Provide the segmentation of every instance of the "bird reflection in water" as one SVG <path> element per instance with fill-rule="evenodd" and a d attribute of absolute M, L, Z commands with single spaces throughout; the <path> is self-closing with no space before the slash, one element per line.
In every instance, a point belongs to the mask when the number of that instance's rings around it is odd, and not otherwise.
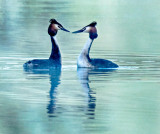
<path fill-rule="evenodd" d="M 86 93 L 88 97 L 88 102 L 87 111 L 86 115 L 88 115 L 88 118 L 91 119 L 95 119 L 95 115 L 96 103 L 96 95 L 95 88 L 93 91 L 89 84 L 90 83 L 94 81 L 89 80 L 89 76 L 93 76 L 98 77 L 96 76 L 103 74 L 101 75 L 106 75 L 106 76 L 110 74 L 112 72 L 116 70 L 112 69 L 99 69 L 83 68 L 78 68 L 77 71 L 78 77 L 82 86 L 82 87 Z"/>
<path fill-rule="evenodd" d="M 56 104 L 57 98 L 56 100 L 57 89 L 60 83 L 61 69 L 62 68 L 57 68 L 55 69 L 49 72 L 51 73 L 49 73 L 50 77 L 51 87 L 49 93 L 50 100 L 48 105 L 47 108 L 48 111 L 47 112 L 49 115 L 49 117 L 55 117 L 54 113 L 56 108 Z"/>
<path fill-rule="evenodd" d="M 88 103 L 87 101 L 88 105 L 87 112 L 86 114 L 90 116 L 89 117 L 90 119 L 94 119 L 95 110 L 96 106 L 96 97 L 93 95 L 96 94 L 94 91 L 92 91 L 89 85 L 89 72 L 93 70 L 92 69 L 86 68 L 78 68 L 77 71 L 78 77 L 82 86 L 82 87 L 87 94 L 88 98 Z"/>
<path fill-rule="evenodd" d="M 113 68 L 112 70 L 106 69 L 100 69 L 82 68 L 78 68 L 77 71 L 78 77 L 82 86 L 83 89 L 86 94 L 85 96 L 87 97 L 87 107 L 80 107 L 83 108 L 79 111 L 86 111 L 85 113 L 89 119 L 93 119 L 95 118 L 96 100 L 96 93 L 94 88 L 94 90 L 91 88 L 90 87 L 89 83 L 94 82 L 96 81 L 90 80 L 89 79 L 90 76 L 95 77 L 97 77 L 96 78 L 102 75 L 108 76 L 113 70 L 114 72 Z M 49 99 L 50 99 L 48 104 L 46 108 L 47 109 L 48 117 L 55 117 L 60 114 L 58 113 L 62 110 L 57 110 L 57 108 L 58 108 L 56 104 L 57 102 L 57 89 L 59 85 L 61 82 L 60 78 L 61 76 L 61 67 L 57 68 L 53 68 L 48 70 L 24 70 L 28 73 L 33 74 L 49 74 L 50 78 L 50 82 L 51 86 L 49 93 Z M 60 107 L 59 107 L 60 109 L 62 108 Z"/>
<path fill-rule="evenodd" d="M 51 117 L 55 117 L 56 103 L 57 99 L 56 97 L 57 93 L 57 89 L 61 81 L 60 79 L 61 73 L 61 67 L 56 67 L 58 68 L 54 68 L 47 70 L 42 70 L 32 69 L 30 70 L 26 69 L 24 70 L 28 73 L 35 74 L 49 74 L 51 87 L 49 93 L 49 104 L 48 104 L 46 109 L 47 109 L 48 116 Z"/>

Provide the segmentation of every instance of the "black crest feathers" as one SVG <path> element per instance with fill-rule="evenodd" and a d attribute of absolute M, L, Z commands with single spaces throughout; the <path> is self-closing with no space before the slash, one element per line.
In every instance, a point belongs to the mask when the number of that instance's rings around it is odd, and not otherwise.
<path fill-rule="evenodd" d="M 61 26 L 63 26 L 61 24 L 54 19 L 50 19 L 49 23 L 50 22 L 52 24 L 57 24 Z"/>
<path fill-rule="evenodd" d="M 88 25 L 88 26 L 95 27 L 97 24 L 97 22 L 93 21 L 93 22 Z"/>

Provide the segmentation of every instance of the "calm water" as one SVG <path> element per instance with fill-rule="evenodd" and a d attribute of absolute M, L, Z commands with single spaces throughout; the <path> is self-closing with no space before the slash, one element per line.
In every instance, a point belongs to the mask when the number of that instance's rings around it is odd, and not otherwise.
<path fill-rule="evenodd" d="M 90 134 L 159 134 L 160 130 L 160 69 L 160 0 L 133 0 L 99 0 L 95 1 L 85 0 L 84 1 L 66 0 L 57 1 L 53 0 L 0 0 L 0 134 Z M 77 69 L 76 64 L 76 59 L 88 37 L 88 34 L 73 35 L 62 31 L 58 32 L 57 38 L 61 52 L 63 64 L 61 69 L 46 71 L 37 70 L 28 72 L 23 69 L 22 64 L 28 60 L 36 58 L 48 58 L 50 54 L 51 45 L 47 30 L 50 18 L 56 18 L 67 29 L 72 31 L 77 30 L 95 20 L 97 21 L 97 25 L 99 37 L 94 42 L 92 47 L 90 57 L 102 58 L 111 60 L 117 63 L 121 67 L 116 71 L 103 70 Z"/>

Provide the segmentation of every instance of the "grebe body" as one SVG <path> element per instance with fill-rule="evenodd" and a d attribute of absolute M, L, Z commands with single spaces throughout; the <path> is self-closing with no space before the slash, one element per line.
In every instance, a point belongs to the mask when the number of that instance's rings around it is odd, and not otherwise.
<path fill-rule="evenodd" d="M 96 27 L 95 27 L 97 23 L 96 22 L 92 22 L 92 23 L 77 31 L 71 33 L 79 33 L 84 32 L 89 33 L 89 38 L 83 48 L 77 60 L 77 67 L 81 67 L 96 68 L 118 68 L 118 65 L 114 63 L 111 61 L 103 59 L 91 59 L 89 55 L 90 49 L 95 38 L 96 39 L 98 36 L 97 31 Z"/>
<path fill-rule="evenodd" d="M 29 60 L 28 62 L 24 63 L 23 67 L 25 68 L 34 69 L 47 69 L 51 68 L 60 67 L 61 65 L 61 55 L 58 45 L 58 41 L 57 43 L 56 37 L 58 30 L 62 30 L 68 32 L 70 31 L 67 30 L 59 23 L 54 19 L 51 19 L 50 22 L 50 24 L 48 28 L 48 34 L 49 34 L 51 39 L 52 47 L 51 53 L 49 59 L 39 59 Z"/>

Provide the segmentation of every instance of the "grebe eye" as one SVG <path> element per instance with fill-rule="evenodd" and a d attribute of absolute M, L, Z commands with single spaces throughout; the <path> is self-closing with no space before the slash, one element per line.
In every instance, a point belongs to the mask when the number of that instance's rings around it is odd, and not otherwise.
<path fill-rule="evenodd" d="M 59 29 L 60 28 L 62 27 L 58 25 Z"/>

